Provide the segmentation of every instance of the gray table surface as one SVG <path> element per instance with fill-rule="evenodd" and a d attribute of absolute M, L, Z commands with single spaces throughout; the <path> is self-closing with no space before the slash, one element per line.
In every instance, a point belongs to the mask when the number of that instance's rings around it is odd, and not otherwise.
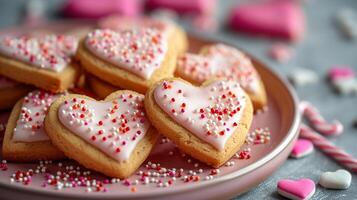
<path fill-rule="evenodd" d="M 200 33 L 206 36 L 216 38 L 241 47 L 266 63 L 274 69 L 285 75 L 294 67 L 301 67 L 313 69 L 320 75 L 320 79 L 318 83 L 297 89 L 300 99 L 306 100 L 310 101 L 318 107 L 323 115 L 328 119 L 338 119 L 344 124 L 345 130 L 343 135 L 330 140 L 340 147 L 357 156 L 357 129 L 352 128 L 352 123 L 357 117 L 357 96 L 342 96 L 335 94 L 325 79 L 327 70 L 333 65 L 349 65 L 357 70 L 357 43 L 345 39 L 341 34 L 334 21 L 334 16 L 339 9 L 346 8 L 351 8 L 357 10 L 357 0 L 307 0 L 303 7 L 307 18 L 307 30 L 305 38 L 300 42 L 292 46 L 295 51 L 295 55 L 289 62 L 282 64 L 277 63 L 269 59 L 266 55 L 267 50 L 274 41 L 260 38 L 252 38 L 226 30 L 223 26 L 216 33 Z M 295 160 L 289 159 L 280 169 L 254 189 L 235 199 L 284 199 L 276 193 L 276 184 L 279 179 L 284 178 L 296 178 L 307 177 L 313 179 L 317 183 L 320 174 L 325 171 L 333 171 L 342 167 L 337 164 L 318 151 L 316 151 L 311 155 L 303 159 Z M 0 0 L 0 28 L 14 25 L 20 22 L 22 18 L 23 8 L 26 0 Z M 353 175 L 351 187 L 347 190 L 341 191 L 326 190 L 318 186 L 315 194 L 312 199 L 357 199 L 357 176 Z M 222 25 L 225 20 L 227 11 L 238 1 L 231 0 L 219 1 L 217 16 L 218 20 Z M 56 11 L 61 4 L 61 0 L 45 1 L 47 5 L 47 12 L 50 18 L 57 18 Z M 186 23 L 182 24 L 190 31 L 190 28 Z"/>

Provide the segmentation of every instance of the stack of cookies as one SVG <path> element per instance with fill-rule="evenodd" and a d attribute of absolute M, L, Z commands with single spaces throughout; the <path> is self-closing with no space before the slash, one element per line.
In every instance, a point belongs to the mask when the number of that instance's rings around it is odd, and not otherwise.
<path fill-rule="evenodd" d="M 70 158 L 88 168 L 112 177 L 127 178 L 145 161 L 161 135 L 170 139 L 180 150 L 209 165 L 218 168 L 233 156 L 243 145 L 252 121 L 254 110 L 259 109 L 266 105 L 267 100 L 263 83 L 249 58 L 236 48 L 223 44 L 214 44 L 204 47 L 198 54 L 186 53 L 189 43 L 184 31 L 172 22 L 147 18 L 135 19 L 113 16 L 99 21 L 97 29 L 90 31 L 84 38 L 78 38 L 67 35 L 48 35 L 40 37 L 24 36 L 19 37 L 9 36 L 0 38 L 0 109 L 12 109 L 3 141 L 3 158 L 11 161 L 26 162 L 48 159 L 55 160 Z M 92 97 L 75 93 L 81 75 L 85 75 L 86 83 L 81 86 L 91 91 Z"/>

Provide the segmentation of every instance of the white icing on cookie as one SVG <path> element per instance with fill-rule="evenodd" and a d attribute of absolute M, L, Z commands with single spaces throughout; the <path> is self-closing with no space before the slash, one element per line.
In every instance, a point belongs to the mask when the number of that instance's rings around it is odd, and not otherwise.
<path fill-rule="evenodd" d="M 88 35 L 85 42 L 88 49 L 97 56 L 119 67 L 145 79 L 149 79 L 156 69 L 160 68 L 166 54 L 168 46 L 167 45 L 167 41 L 158 30 L 144 28 L 142 29 L 135 29 L 117 32 L 108 29 L 102 30 L 96 30 Z"/>
<path fill-rule="evenodd" d="M 197 83 L 201 83 L 213 77 L 217 77 L 226 78 L 230 80 L 238 81 L 242 88 L 252 93 L 257 93 L 260 88 L 259 81 L 260 79 L 250 59 L 243 53 L 237 49 L 223 44 L 218 44 L 210 46 L 203 54 L 195 54 L 187 53 L 178 60 L 177 71 L 185 77 L 196 82 Z"/>
<path fill-rule="evenodd" d="M 171 118 L 191 132 L 199 138 L 220 150 L 224 149 L 226 143 L 235 130 L 240 125 L 240 121 L 246 102 L 243 90 L 239 86 L 239 84 L 233 81 L 215 81 L 204 87 L 196 87 L 185 83 L 181 81 L 176 80 L 174 81 L 166 81 L 162 83 L 155 89 L 154 94 L 155 101 Z"/>
<path fill-rule="evenodd" d="M 78 42 L 76 38 L 70 36 L 58 35 L 50 35 L 42 37 L 35 38 L 23 36 L 24 37 L 4 37 L 0 38 L 0 53 L 27 63 L 35 67 L 43 69 L 57 72 L 61 72 L 68 64 L 76 51 Z"/>
<path fill-rule="evenodd" d="M 66 101 L 59 107 L 58 116 L 61 123 L 73 133 L 114 159 L 118 161 L 127 160 L 138 143 L 145 135 L 148 130 L 150 125 L 145 115 L 143 102 L 144 96 L 132 93 L 122 94 L 113 100 L 106 102 L 99 102 L 92 100 L 77 98 L 73 98 Z"/>
<path fill-rule="evenodd" d="M 56 95 L 43 91 L 37 90 L 32 92 L 31 92 L 24 98 L 23 103 L 21 108 L 21 112 L 15 128 L 13 134 L 12 140 L 15 142 L 32 142 L 45 141 L 49 139 L 44 130 L 43 124 L 45 117 L 52 102 L 56 100 L 60 95 Z"/>

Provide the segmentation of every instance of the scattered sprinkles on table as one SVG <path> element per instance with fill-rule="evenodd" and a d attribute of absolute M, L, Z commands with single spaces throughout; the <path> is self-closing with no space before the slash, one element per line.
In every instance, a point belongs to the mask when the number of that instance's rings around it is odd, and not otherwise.
<path fill-rule="evenodd" d="M 141 29 L 134 29 L 117 32 L 108 29 L 100 30 L 96 30 L 88 35 L 85 43 L 88 49 L 97 56 L 117 66 L 135 74 L 145 79 L 149 79 L 155 70 L 160 67 L 165 57 L 168 47 L 166 38 L 158 30 L 147 28 L 143 28 Z"/>
<path fill-rule="evenodd" d="M 163 167 L 166 164 L 150 161 L 143 165 L 143 169 L 138 170 L 135 174 L 128 179 L 122 179 L 106 177 L 99 177 L 91 171 L 77 165 L 77 164 L 57 162 L 55 163 L 49 160 L 44 161 L 40 161 L 36 167 L 23 170 L 16 170 L 9 179 L 12 183 L 20 183 L 24 185 L 30 185 L 34 176 L 43 176 L 44 180 L 41 185 L 43 187 L 52 187 L 56 190 L 61 190 L 67 188 L 74 188 L 83 189 L 84 192 L 107 192 L 109 185 L 115 184 L 126 187 L 132 192 L 137 192 L 140 185 L 150 187 L 154 186 L 155 187 L 164 188 L 172 186 L 179 182 L 187 184 L 213 180 L 218 175 L 222 172 L 220 169 L 207 168 L 205 165 L 195 161 L 195 159 L 191 158 L 184 153 L 177 154 L 178 158 L 182 158 L 187 164 L 191 164 L 192 168 L 187 169 L 171 167 Z M 246 147 L 240 151 L 229 161 L 223 167 L 232 167 L 237 163 L 232 159 L 246 160 L 251 158 L 251 147 Z M 8 170 L 8 164 L 6 160 L 2 160 L 0 164 L 0 169 L 4 171 Z M 171 141 L 163 137 L 161 145 L 165 145 Z M 169 156 L 174 156 L 174 151 L 179 151 L 175 146 L 169 154 Z M 253 143 L 247 143 L 247 145 L 258 145 Z"/>
<path fill-rule="evenodd" d="M 72 132 L 98 148 L 109 156 L 119 161 L 127 160 L 138 143 L 145 135 L 150 126 L 149 122 L 146 118 L 143 106 L 144 95 L 133 93 L 121 94 L 113 100 L 106 102 L 98 102 L 93 100 L 78 98 L 75 97 L 64 102 L 58 109 L 58 114 L 60 122 Z"/>
<path fill-rule="evenodd" d="M 181 81 L 164 81 L 160 86 L 155 89 L 154 94 L 155 100 L 160 107 L 177 122 L 186 128 L 198 137 L 220 150 L 224 149 L 225 144 L 238 126 L 240 125 L 240 121 L 243 110 L 245 108 L 246 100 L 243 91 L 235 81 L 225 81 L 219 80 L 201 88 L 190 85 Z"/>
<path fill-rule="evenodd" d="M 30 142 L 45 141 L 49 139 L 44 130 L 43 124 L 45 117 L 52 102 L 56 100 L 62 94 L 54 94 L 40 90 L 36 90 L 31 92 L 24 98 L 22 106 L 20 115 L 17 121 L 16 127 L 14 129 L 12 140 L 16 142 Z"/>
<path fill-rule="evenodd" d="M 245 54 L 238 50 L 232 47 L 222 44 L 216 44 L 218 45 L 213 45 L 207 48 L 205 52 L 201 55 L 187 53 L 179 58 L 178 62 L 177 67 L 178 72 L 186 79 L 191 80 L 197 83 L 201 83 L 213 77 L 219 77 L 226 78 L 230 80 L 238 81 L 241 87 L 253 93 L 258 91 L 259 87 L 259 78 L 257 73 L 251 61 Z"/>
<path fill-rule="evenodd" d="M 32 66 L 43 69 L 56 72 L 60 72 L 67 66 L 75 52 L 77 48 L 78 40 L 74 37 L 62 35 L 47 35 L 39 38 L 29 37 L 24 36 L 22 37 L 13 37 L 7 36 L 0 38 L 0 53 L 6 56 L 13 57 L 29 64 Z"/>

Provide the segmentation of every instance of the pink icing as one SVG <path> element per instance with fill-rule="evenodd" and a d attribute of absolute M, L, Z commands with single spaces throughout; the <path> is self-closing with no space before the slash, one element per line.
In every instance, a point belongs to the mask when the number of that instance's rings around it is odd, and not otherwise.
<path fill-rule="evenodd" d="M 259 88 L 259 78 L 257 73 L 250 59 L 244 54 L 240 51 L 232 47 L 222 44 L 217 44 L 209 47 L 207 52 L 202 55 L 198 55 L 187 53 L 178 60 L 177 70 L 186 77 L 194 80 L 199 83 L 201 83 L 214 76 L 217 77 L 228 78 L 226 79 L 238 81 L 242 88 L 250 92 L 254 93 L 258 92 Z"/>
<path fill-rule="evenodd" d="M 295 144 L 291 152 L 291 156 L 296 157 L 301 157 L 306 155 L 312 152 L 314 147 L 313 146 L 312 142 L 308 140 L 304 139 L 298 139 Z"/>
<path fill-rule="evenodd" d="M 343 66 L 335 66 L 328 70 L 328 75 L 330 79 L 330 80 L 334 81 L 342 79 L 346 79 L 353 78 L 355 77 L 355 73 L 353 69 L 349 67 Z"/>
<path fill-rule="evenodd" d="M 0 76 L 0 89 L 10 88 L 15 86 L 19 84 L 19 83 L 9 79 L 2 76 Z"/>
<path fill-rule="evenodd" d="M 102 30 L 96 30 L 88 35 L 86 40 L 86 44 L 90 51 L 99 57 L 100 57 L 117 66 L 135 74 L 145 79 L 149 79 L 155 70 L 159 68 L 164 59 L 167 49 L 167 42 L 159 31 L 152 29 L 142 28 L 144 29 L 139 29 L 116 32 L 108 29 Z"/>
<path fill-rule="evenodd" d="M 43 126 L 43 122 L 45 117 L 52 102 L 56 100 L 60 95 L 56 95 L 43 91 L 37 90 L 32 92 L 31 92 L 25 97 L 21 108 L 21 112 L 15 128 L 13 134 L 12 140 L 16 142 L 30 142 L 45 141 L 49 139 L 44 130 Z"/>
<path fill-rule="evenodd" d="M 139 141 L 143 138 L 150 126 L 149 122 L 146 118 L 143 106 L 144 95 L 130 93 L 120 95 L 112 101 L 102 102 L 78 98 L 74 98 L 64 102 L 59 108 L 58 113 L 60 122 L 72 132 L 117 161 L 127 160 Z"/>
<path fill-rule="evenodd" d="M 4 37 L 0 39 L 0 53 L 1 53 L 7 56 L 13 57 L 24 62 L 28 63 L 32 66 L 47 70 L 58 72 L 62 71 L 67 65 L 69 63 L 77 48 L 77 39 L 73 37 L 69 36 L 59 35 L 49 35 L 38 38 L 30 37 Z"/>
<path fill-rule="evenodd" d="M 231 81 L 215 81 L 204 87 L 196 87 L 185 83 L 181 81 L 176 80 L 174 81 L 165 81 L 158 86 L 154 92 L 154 96 L 155 100 L 160 107 L 175 121 L 203 140 L 220 150 L 224 149 L 225 144 L 240 123 L 241 114 L 246 102 L 243 90 L 240 88 L 238 83 Z"/>
<path fill-rule="evenodd" d="M 312 195 L 315 191 L 315 183 L 310 179 L 304 178 L 296 181 L 294 180 L 283 179 L 278 182 L 278 190 L 283 191 L 285 195 L 284 196 L 288 195 L 292 195 L 296 199 L 307 199 L 312 196 Z"/>

